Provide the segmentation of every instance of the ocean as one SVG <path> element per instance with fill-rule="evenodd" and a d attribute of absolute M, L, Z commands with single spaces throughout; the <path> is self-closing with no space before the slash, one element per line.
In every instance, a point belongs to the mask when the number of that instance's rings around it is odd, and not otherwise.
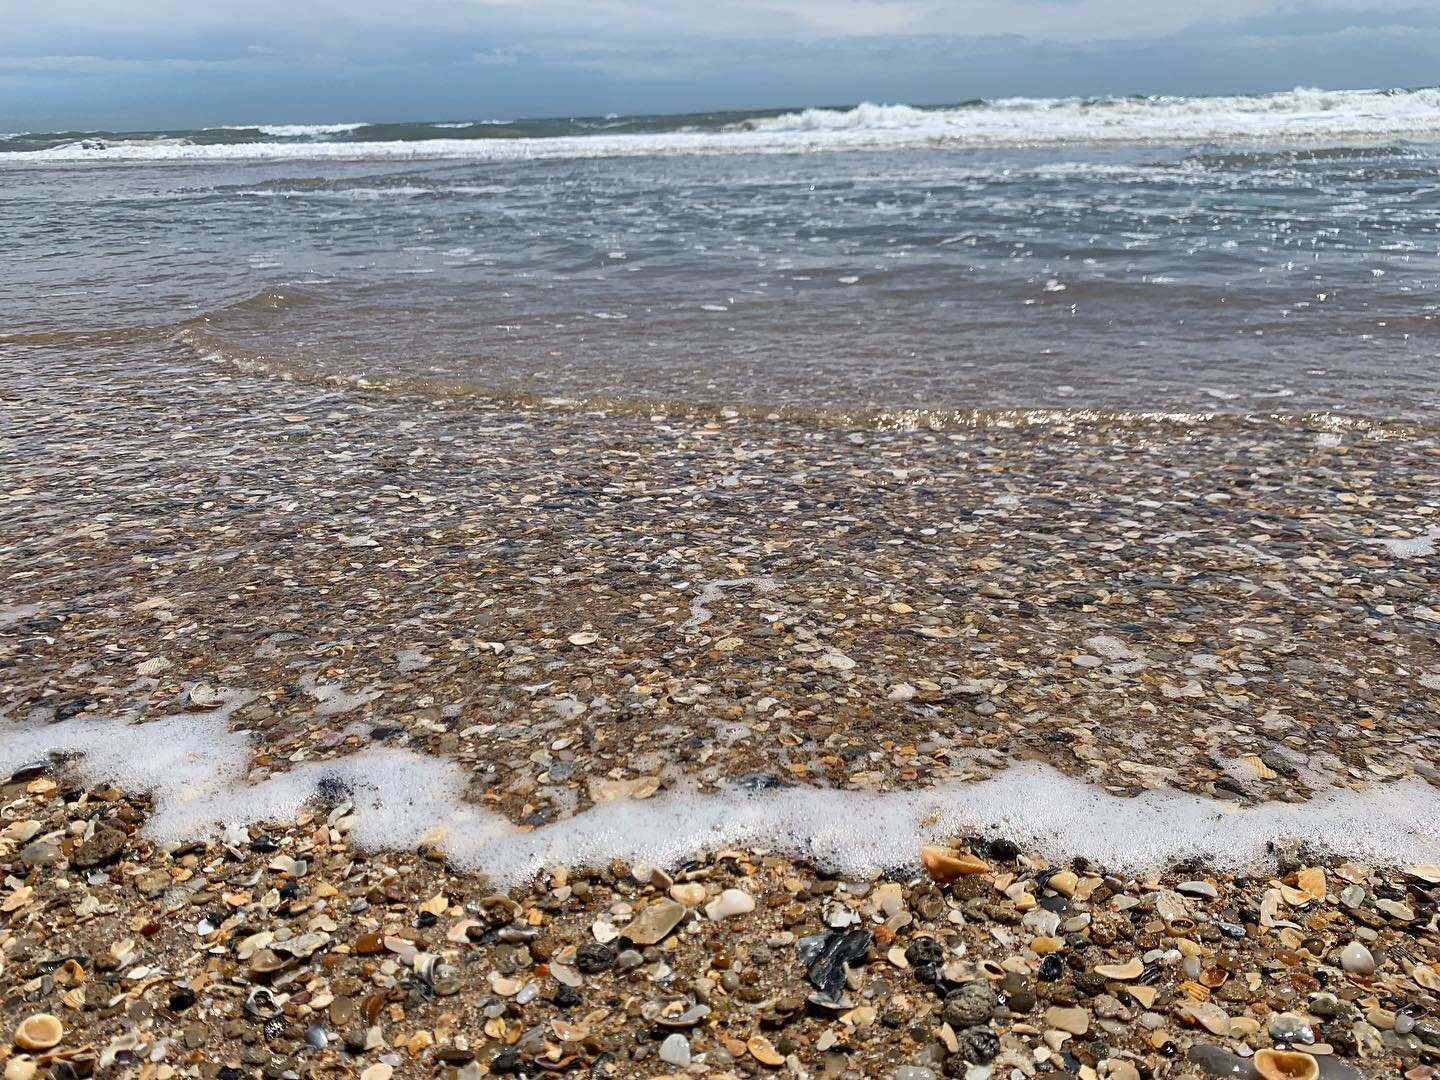
<path fill-rule="evenodd" d="M 143 1068 L 156 1077 L 754 1076 L 858 1078 L 1428 1076 L 1440 1050 L 1440 345 L 1440 91 L 1296 91 L 1255 97 L 1006 101 L 511 122 L 271 124 L 177 132 L 12 134 L 0 142 L 0 997 L 24 1010 L 6 1077 Z"/>
<path fill-rule="evenodd" d="M 993 100 L 934 107 L 884 105 L 673 116 L 230 126 L 188 131 L 26 133 L 0 137 L 0 229 L 8 248 L 0 288 L 0 346 L 63 345 L 73 356 L 123 337 L 136 363 L 226 363 L 285 376 L 643 409 L 666 407 L 831 413 L 878 425 L 962 425 L 1027 410 L 1137 414 L 1305 416 L 1424 421 L 1440 403 L 1436 380 L 1440 261 L 1440 91 L 1298 91 L 1245 97 Z"/>

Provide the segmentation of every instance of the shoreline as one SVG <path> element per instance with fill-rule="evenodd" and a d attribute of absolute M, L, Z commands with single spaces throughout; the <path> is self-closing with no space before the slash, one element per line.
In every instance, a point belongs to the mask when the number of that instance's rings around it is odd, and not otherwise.
<path fill-rule="evenodd" d="M 1429 435 L 1235 426 L 860 431 L 746 417 L 619 416 L 285 382 L 208 367 L 133 362 L 119 350 L 78 360 L 36 348 L 0 406 L 14 415 L 0 444 L 7 578 L 0 594 L 0 726 L 54 735 L 129 717 L 255 748 L 253 779 L 296 775 L 374 748 L 382 765 L 405 753 L 451 768 L 474 805 L 522 836 L 616 806 L 659 807 L 646 828 L 676 827 L 668 792 L 721 800 L 736 782 L 775 792 L 801 785 L 872 800 L 1042 768 L 1143 801 L 1164 792 L 1303 818 L 1318 792 L 1406 782 L 1433 796 L 1440 762 L 1440 569 L 1426 543 L 1440 515 L 1440 451 Z M 608 866 L 514 886 L 512 903 L 481 903 L 500 891 L 405 833 L 410 854 L 360 852 L 364 818 L 342 811 L 346 786 L 317 784 L 323 803 L 228 841 L 155 843 L 142 830 L 165 803 L 64 768 L 7 782 L 0 929 L 6 1023 L 48 1010 L 68 1028 L 64 1046 L 173 1042 L 147 1075 L 364 1075 L 392 1052 L 394 1076 L 506 1074 L 558 1065 L 621 1077 L 682 1073 L 659 1049 L 683 1030 L 693 1075 L 967 1076 L 958 1045 L 1029 1075 L 1186 1076 L 1191 1042 L 1260 1050 L 1301 1037 L 1288 1012 L 1363 1076 L 1431 1068 L 1440 1052 L 1424 1038 L 1440 1007 L 1425 966 L 1440 963 L 1434 882 L 1328 860 L 1325 893 L 1292 903 L 1307 864 L 1285 851 L 1273 877 L 1218 874 L 1223 858 L 1150 880 L 1114 866 L 1074 866 L 1089 901 L 1045 887 L 1064 866 L 1012 832 L 1021 862 L 979 844 L 985 870 L 940 886 L 916 874 L 837 877 L 769 850 L 714 854 L 666 879 Z M 890 954 L 940 937 L 946 965 L 992 960 L 1009 988 L 981 1022 L 944 1031 L 944 998 Z M 846 1009 L 815 1004 L 799 939 L 868 929 Z M 756 908 L 716 920 L 690 915 L 615 972 L 628 917 L 664 907 L 673 887 L 702 906 L 740 888 Z M 458 992 L 439 995 L 390 936 L 444 957 Z M 665 1027 L 662 998 L 699 993 L 708 979 L 711 1011 L 688 1028 Z M 488 941 L 444 936 L 489 909 L 514 914 Z M 278 1018 L 255 1015 L 253 986 L 287 995 Z M 1154 983 L 1094 975 L 1140 956 Z M 1346 971 L 1338 956 L 1360 938 L 1376 972 Z M 211 731 L 191 716 L 227 709 L 226 686 L 249 692 Z M 965 839 L 959 822 L 896 840 Z M 94 991 L 72 1008 L 73 955 Z M 584 945 L 604 970 L 580 973 L 567 949 Z M 1159 917 L 1167 892 L 1184 898 L 1184 914 Z M 1073 930 L 1029 913 L 1057 904 Z M 197 766 L 233 776 L 242 755 Z M 1217 894 L 1176 892 L 1181 881 L 1205 879 Z M 187 746 L 174 736 L 154 744 L 155 760 Z M 136 941 L 106 969 L 110 940 Z"/>
<path fill-rule="evenodd" d="M 1275 876 L 1225 878 L 1191 867 L 1158 875 L 1113 875 L 1085 862 L 1048 866 L 1003 839 L 926 850 L 928 875 L 838 876 L 764 852 L 727 849 L 668 872 L 618 860 L 592 871 L 553 870 L 507 892 L 447 864 L 439 853 L 373 854 L 354 849 L 346 804 L 317 808 L 292 827 L 228 831 L 223 842 L 156 844 L 133 834 L 149 809 L 142 798 L 41 773 L 2 786 L 12 818 L 1 836 L 27 877 L 1 898 L 7 1024 L 60 1022 L 59 1044 L 5 1060 L 9 1080 L 64 1061 L 82 1075 L 144 1060 L 147 1077 L 324 1076 L 471 1078 L 492 1075 L 896 1077 L 1093 1076 L 1120 1080 L 1168 1076 L 1430 1076 L 1440 1055 L 1440 957 L 1436 929 L 1440 866 L 1384 876 L 1349 863 L 1311 864 L 1284 856 Z"/>

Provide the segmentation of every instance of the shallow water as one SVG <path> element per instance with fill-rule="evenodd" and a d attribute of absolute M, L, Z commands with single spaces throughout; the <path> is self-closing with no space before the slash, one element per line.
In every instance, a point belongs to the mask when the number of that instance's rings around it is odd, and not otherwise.
<path fill-rule="evenodd" d="M 196 137 L 175 160 L 125 161 L 94 151 L 92 163 L 0 153 L 0 232 L 9 242 L 8 270 L 0 284 L 0 317 L 10 346 L 108 330 L 131 333 L 136 356 L 222 356 L 282 372 L 615 403 L 673 400 L 717 406 L 883 411 L 1033 408 L 1200 413 L 1315 413 L 1424 419 L 1434 412 L 1440 249 L 1440 146 L 1424 111 L 1398 114 L 1287 99 L 1268 110 L 1112 105 L 1108 120 L 1077 105 L 711 117 L 705 154 L 682 152 L 696 125 L 666 133 L 658 118 L 621 118 L 522 141 L 550 155 L 542 160 L 386 160 L 383 147 L 435 147 L 400 131 L 386 144 L 357 129 L 277 137 L 255 129 Z M 1337 122 L 1387 135 L 1400 114 L 1413 128 L 1406 138 L 1337 137 Z M 1003 120 L 1011 146 L 966 145 Z M 203 156 L 221 150 L 255 153 L 256 159 Z M 322 150 L 359 159 L 306 159 Z"/>

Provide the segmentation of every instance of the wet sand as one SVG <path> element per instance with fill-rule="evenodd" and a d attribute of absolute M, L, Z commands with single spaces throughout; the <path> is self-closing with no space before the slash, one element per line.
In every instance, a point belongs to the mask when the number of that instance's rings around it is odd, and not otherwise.
<path fill-rule="evenodd" d="M 225 686 L 255 695 L 230 720 L 255 738 L 254 780 L 380 745 L 460 764 L 471 801 L 521 827 L 541 827 L 620 799 L 805 785 L 878 793 L 984 778 L 1017 762 L 1039 762 L 1122 795 L 1174 789 L 1232 804 L 1305 801 L 1324 788 L 1435 781 L 1440 760 L 1439 442 L 1416 427 L 1238 420 L 1014 423 L 932 431 L 864 430 L 745 415 L 627 414 L 293 382 L 183 362 L 138 363 L 103 349 L 29 349 L 8 365 L 0 431 L 5 579 L 0 597 L 0 724 L 156 719 L 202 708 Z M 629 1077 L 683 1072 L 664 1009 L 711 1008 L 683 1031 L 694 1074 L 962 1075 L 995 1059 L 995 1073 L 1193 1076 L 1192 1042 L 1239 1050 L 1302 1042 L 1373 1076 L 1431 1067 L 1436 1051 L 1436 886 L 1413 868 L 1346 865 L 1346 853 L 1280 852 L 1280 863 L 1237 877 L 1200 864 L 1145 872 L 1077 864 L 1075 889 L 1022 838 L 1020 853 L 974 838 L 984 869 L 938 884 L 912 866 L 865 881 L 761 851 L 702 852 L 667 876 L 625 865 L 550 872 L 499 902 L 482 875 L 446 863 L 443 837 L 416 852 L 364 853 L 349 839 L 345 790 L 320 790 L 310 815 L 188 845 L 147 840 L 145 792 L 109 789 L 55 762 L 5 786 L 4 1016 L 59 1015 L 71 1049 L 133 1037 L 151 1075 L 342 1075 L 531 1074 L 552 1066 Z M 678 887 L 686 912 L 736 888 L 756 900 L 754 912 L 684 919 L 650 944 L 611 939 Z M 824 934 L 814 947 L 854 951 L 842 986 L 821 990 L 796 939 Z M 943 1028 L 945 994 L 977 980 L 999 989 L 996 1000 Z M 1096 974 L 1141 958 L 1143 977 Z M 435 987 L 430 953 L 456 981 Z"/>

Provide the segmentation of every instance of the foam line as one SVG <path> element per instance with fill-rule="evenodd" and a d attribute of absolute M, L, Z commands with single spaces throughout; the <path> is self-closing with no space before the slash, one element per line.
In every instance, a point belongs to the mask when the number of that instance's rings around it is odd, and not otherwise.
<path fill-rule="evenodd" d="M 1240 142 L 1294 146 L 1332 143 L 1338 140 L 1428 139 L 1440 134 L 1440 89 L 1341 91 L 1301 88 L 1283 93 L 1248 96 L 1063 99 L 1003 99 L 961 107 L 931 108 L 865 103 L 843 110 L 811 109 L 748 120 L 724 129 L 492 139 L 445 138 L 383 141 L 303 141 L 302 136 L 342 134 L 366 125 L 268 125 L 255 129 L 285 142 L 193 143 L 181 137 L 86 139 L 43 150 L 6 153 L 2 161 L 278 159 L 403 159 L 458 158 L 491 161 L 628 156 L 807 152 L 934 147 Z"/>
<path fill-rule="evenodd" d="M 364 848 L 405 850 L 435 836 L 457 866 L 485 871 L 498 886 L 513 885 L 552 865 L 595 866 L 616 858 L 670 867 L 725 845 L 759 847 L 813 860 L 844 874 L 861 875 L 877 869 L 915 868 L 921 844 L 962 834 L 1003 835 L 1056 861 L 1079 853 L 1113 869 L 1149 870 L 1195 855 L 1220 871 L 1266 866 L 1271 842 L 1291 838 L 1323 851 L 1386 867 L 1440 861 L 1440 790 L 1417 780 L 1352 790 L 1332 787 L 1303 803 L 1268 803 L 1246 808 L 1178 792 L 1149 792 L 1127 799 L 1035 763 L 1020 763 L 986 780 L 913 791 L 874 793 L 797 787 L 756 793 L 733 787 L 710 795 L 671 791 L 648 800 L 606 803 L 539 829 L 520 829 L 498 814 L 463 800 L 469 771 L 459 763 L 395 749 L 373 749 L 332 761 L 308 763 L 257 782 L 250 777 L 251 745 L 248 734 L 228 730 L 229 714 L 254 696 L 231 691 L 219 709 L 171 716 L 138 727 L 121 720 L 70 720 L 49 726 L 0 728 L 0 776 L 49 755 L 80 755 L 71 765 L 85 783 L 112 781 L 129 791 L 151 791 L 156 806 L 146 829 L 161 842 L 218 835 L 228 826 L 291 821 L 318 791 L 346 791 L 353 800 L 352 838 Z"/>

